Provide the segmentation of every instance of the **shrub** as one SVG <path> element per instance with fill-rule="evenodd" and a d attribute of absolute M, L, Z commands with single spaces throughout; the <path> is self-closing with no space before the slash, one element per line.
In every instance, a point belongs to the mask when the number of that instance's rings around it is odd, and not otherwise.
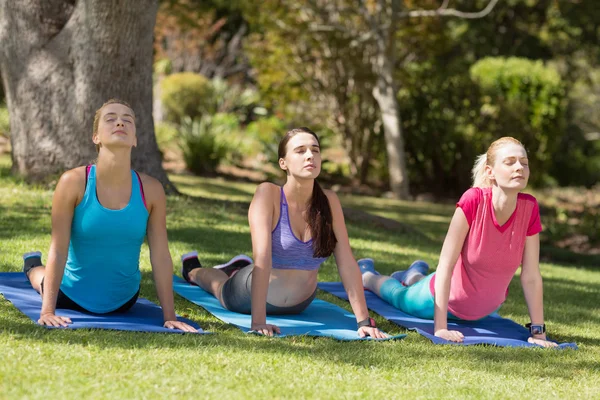
<path fill-rule="evenodd" d="M 155 132 L 157 144 L 162 155 L 164 155 L 165 151 L 176 146 L 176 141 L 179 135 L 178 128 L 176 125 L 168 122 L 160 122 L 155 125 Z"/>
<path fill-rule="evenodd" d="M 179 142 L 187 168 L 192 172 L 196 174 L 214 174 L 218 166 L 228 153 L 228 147 L 221 136 L 223 125 L 216 123 L 212 117 L 206 115 L 200 118 L 194 119 L 186 116 L 182 119 L 179 131 Z"/>
<path fill-rule="evenodd" d="M 558 149 L 566 127 L 566 100 L 564 86 L 558 72 L 553 68 L 537 61 L 513 57 L 508 58 L 490 57 L 479 61 L 470 68 L 471 79 L 478 84 L 483 96 L 480 113 L 488 115 L 490 121 L 481 128 L 491 133 L 493 137 L 514 136 L 522 142 L 528 151 L 532 172 L 532 183 L 538 184 L 551 181 L 548 171 L 553 157 Z"/>
<path fill-rule="evenodd" d="M 202 75 L 188 72 L 171 74 L 164 78 L 161 84 L 161 101 L 166 113 L 167 120 L 178 123 L 185 117 L 196 119 L 207 113 L 211 113 L 213 93 L 210 81 Z"/>

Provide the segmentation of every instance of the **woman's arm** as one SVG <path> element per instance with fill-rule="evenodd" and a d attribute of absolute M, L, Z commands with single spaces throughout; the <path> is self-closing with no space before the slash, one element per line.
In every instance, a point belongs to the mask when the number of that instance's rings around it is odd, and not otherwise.
<path fill-rule="evenodd" d="M 276 193 L 276 186 L 269 183 L 262 183 L 257 188 L 249 208 L 248 216 L 251 234 L 254 264 L 254 268 L 252 273 L 251 292 L 251 312 L 252 318 L 251 329 L 260 333 L 271 336 L 275 333 L 280 333 L 280 328 L 274 325 L 266 324 L 266 305 L 272 262 L 272 241 L 271 234 L 273 218 L 273 206 Z"/>
<path fill-rule="evenodd" d="M 168 246 L 168 242 L 166 224 L 166 198 L 164 190 L 159 181 L 144 174 L 143 178 L 144 192 L 148 204 L 149 212 L 149 216 L 147 228 L 148 243 L 150 251 L 150 259 L 158 297 L 163 313 L 164 327 L 172 329 L 176 328 L 188 332 L 196 332 L 196 329 L 183 322 L 178 321 L 175 313 L 172 284 L 173 266 L 171 255 Z"/>
<path fill-rule="evenodd" d="M 58 293 L 63 276 L 68 253 L 71 231 L 71 226 L 75 208 L 83 196 L 85 189 L 85 171 L 81 171 L 81 167 L 64 173 L 58 181 L 53 197 L 51 217 L 52 225 L 51 241 L 47 263 L 45 268 L 44 285 L 42 296 L 42 306 L 38 323 L 42 325 L 55 326 L 65 326 L 71 321 L 67 318 L 61 317 L 55 315 L 56 304 Z"/>
<path fill-rule="evenodd" d="M 526 302 L 528 307 L 531 324 L 540 325 L 544 324 L 543 301 L 543 285 L 542 278 L 539 267 L 539 250 L 540 246 L 539 239 L 539 234 L 526 237 L 521 274 L 521 282 Z M 556 347 L 556 343 L 547 341 L 545 333 L 533 335 L 528 341 L 547 347 Z"/>
<path fill-rule="evenodd" d="M 447 326 L 447 317 L 451 278 L 456 263 L 463 246 L 466 236 L 469 230 L 469 225 L 466 216 L 461 208 L 457 207 L 453 216 L 441 251 L 440 258 L 436 272 L 435 281 L 434 329 L 435 335 L 444 339 L 458 342 L 462 342 L 464 336 L 459 331 L 448 331 Z"/>
<path fill-rule="evenodd" d="M 358 322 L 362 321 L 369 318 L 368 310 L 365 299 L 361 273 L 357 263 L 352 253 L 341 204 L 336 194 L 333 191 L 325 190 L 331 208 L 333 220 L 333 228 L 337 241 L 334 254 L 339 273 L 343 284 L 348 296 L 350 304 Z M 358 329 L 360 337 L 370 336 L 374 338 L 383 338 L 387 336 L 384 333 L 373 327 L 362 327 Z"/>

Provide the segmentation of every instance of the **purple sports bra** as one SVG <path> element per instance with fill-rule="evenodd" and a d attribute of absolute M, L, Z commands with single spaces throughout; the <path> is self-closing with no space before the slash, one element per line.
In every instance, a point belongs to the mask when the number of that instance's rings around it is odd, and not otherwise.
<path fill-rule="evenodd" d="M 292 230 L 290 222 L 287 201 L 282 186 L 281 190 L 280 211 L 279 220 L 276 227 L 272 232 L 272 268 L 277 269 L 316 270 L 328 257 L 318 258 L 313 257 L 312 239 L 306 242 L 302 241 L 295 236 Z"/>

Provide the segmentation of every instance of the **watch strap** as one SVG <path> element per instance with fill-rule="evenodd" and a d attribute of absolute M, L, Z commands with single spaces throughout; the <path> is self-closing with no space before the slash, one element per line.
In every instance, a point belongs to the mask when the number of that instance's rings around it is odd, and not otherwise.
<path fill-rule="evenodd" d="M 364 320 L 358 322 L 357 325 L 358 328 L 365 327 L 376 327 L 376 324 L 374 319 L 370 317 L 369 317 Z"/>

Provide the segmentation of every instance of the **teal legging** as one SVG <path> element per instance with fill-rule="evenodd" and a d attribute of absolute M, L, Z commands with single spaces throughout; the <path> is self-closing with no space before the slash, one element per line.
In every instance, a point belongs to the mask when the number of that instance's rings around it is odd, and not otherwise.
<path fill-rule="evenodd" d="M 418 282 L 408 287 L 404 286 L 395 279 L 389 279 L 383 283 L 380 289 L 381 298 L 390 304 L 404 312 L 417 317 L 425 319 L 433 319 L 434 315 L 434 297 L 430 290 L 430 282 L 435 273 L 432 273 Z"/>
<path fill-rule="evenodd" d="M 425 319 L 434 319 L 434 309 L 435 301 L 430 289 L 430 282 L 435 273 L 434 272 L 413 285 L 407 287 L 403 285 L 395 279 L 389 279 L 383 283 L 380 289 L 381 298 L 395 307 L 408 314 Z M 462 320 L 462 319 L 448 312 L 448 319 L 457 320 Z M 494 312 L 497 312 L 499 308 Z"/>

